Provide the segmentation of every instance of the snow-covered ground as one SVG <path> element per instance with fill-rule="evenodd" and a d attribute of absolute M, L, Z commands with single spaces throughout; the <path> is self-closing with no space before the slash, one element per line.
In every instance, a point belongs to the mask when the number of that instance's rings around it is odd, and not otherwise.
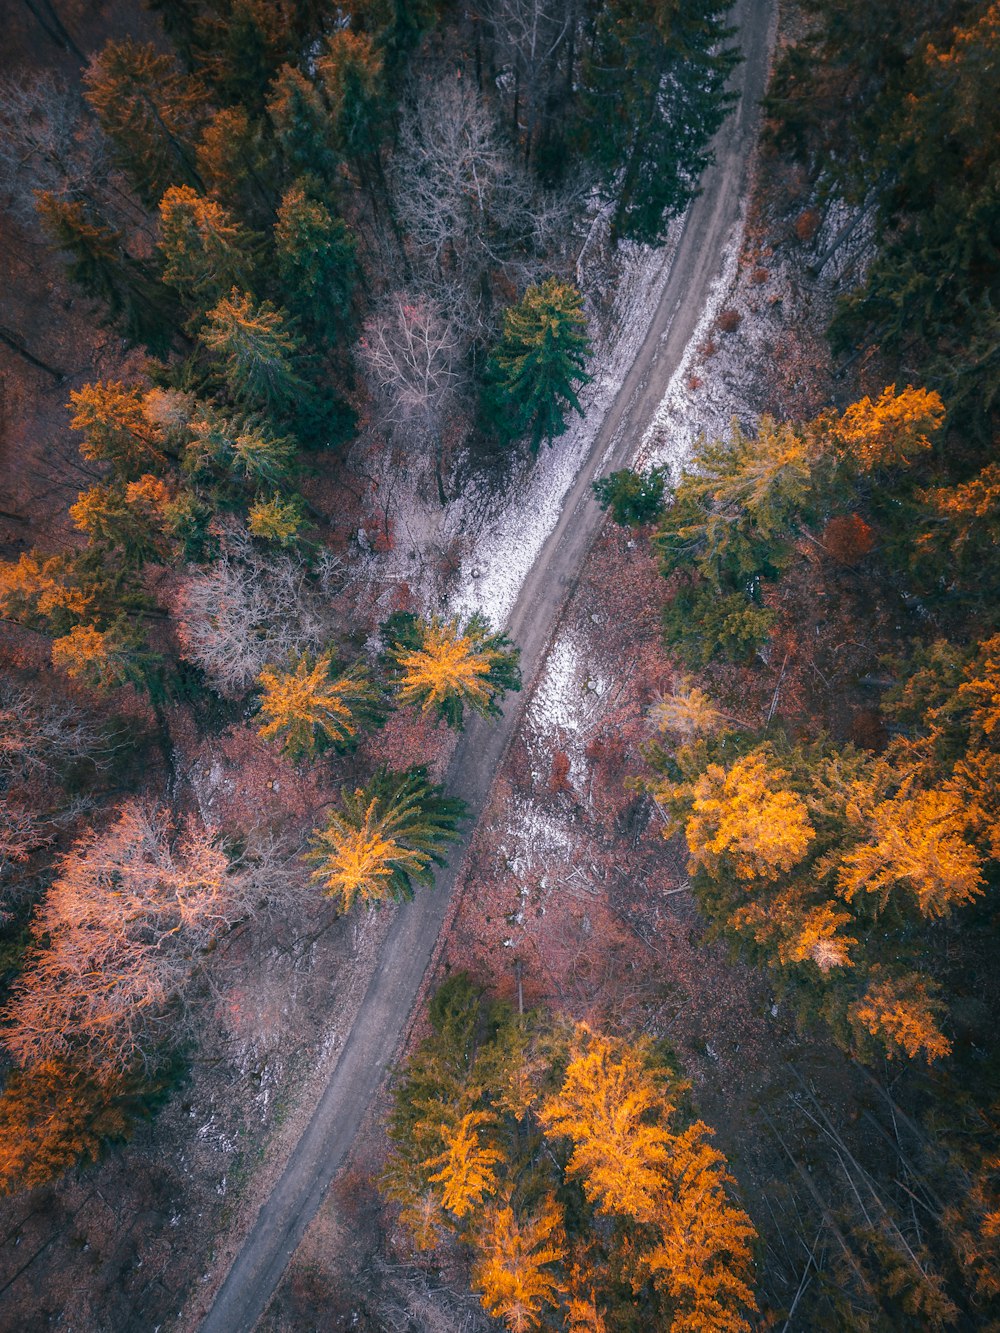
<path fill-rule="evenodd" d="M 406 582 L 418 606 L 425 611 L 465 616 L 479 610 L 498 628 L 506 624 L 524 580 L 557 521 L 566 496 L 638 352 L 659 303 L 685 222 L 682 216 L 673 221 L 665 244 L 655 247 L 623 242 L 615 253 L 611 300 L 601 300 L 596 279 L 582 273 L 592 339 L 591 380 L 579 394 L 585 416 L 572 415 L 567 431 L 533 459 L 525 458 L 502 496 L 488 489 L 488 482 L 472 483 L 445 507 L 418 494 L 417 478 L 398 486 L 391 512 L 395 537 L 394 549 L 387 554 L 369 554 L 364 573 L 388 587 Z M 441 572 L 441 557 L 449 553 L 460 565 L 447 574 Z M 607 283 L 607 272 L 601 272 L 602 285 Z"/>

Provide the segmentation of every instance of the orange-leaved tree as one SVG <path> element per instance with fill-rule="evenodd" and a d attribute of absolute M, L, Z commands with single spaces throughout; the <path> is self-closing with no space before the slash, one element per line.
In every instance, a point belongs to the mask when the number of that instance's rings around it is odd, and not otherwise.
<path fill-rule="evenodd" d="M 491 1315 L 502 1320 L 511 1333 L 527 1333 L 541 1327 L 544 1312 L 556 1308 L 565 1285 L 556 1266 L 565 1256 L 565 1237 L 562 1209 L 551 1194 L 546 1194 L 535 1213 L 519 1214 L 507 1203 L 489 1208 L 477 1233 L 472 1275 L 473 1286 L 481 1291 L 482 1304 Z"/>
<path fill-rule="evenodd" d="M 434 712 L 451 726 L 461 730 L 465 705 L 484 716 L 499 715 L 499 705 L 507 691 L 520 689 L 519 652 L 504 635 L 493 632 L 487 621 L 477 614 L 463 624 L 457 619 L 443 621 L 434 616 L 428 621 L 407 613 L 396 613 L 382 628 L 387 647 L 386 660 L 395 679 L 399 703 L 418 705 L 423 712 Z"/>
<path fill-rule="evenodd" d="M 490 1116 L 482 1111 L 469 1111 L 452 1127 L 443 1124 L 441 1133 L 447 1145 L 442 1152 L 425 1163 L 426 1168 L 437 1168 L 435 1173 L 429 1175 L 429 1182 L 441 1184 L 441 1204 L 458 1219 L 478 1209 L 484 1198 L 497 1192 L 498 1180 L 495 1167 L 503 1158 L 503 1154 L 483 1141 L 482 1131 L 490 1124 Z"/>
<path fill-rule="evenodd" d="M 308 859 L 317 866 L 312 876 L 328 895 L 338 897 L 345 912 L 358 899 L 367 904 L 412 896 L 414 883 L 433 884 L 433 866 L 444 864 L 444 845 L 457 837 L 456 827 L 464 809 L 463 802 L 447 797 L 427 780 L 424 769 L 414 768 L 401 773 L 381 770 L 365 787 L 342 793 L 340 808 L 332 810 L 325 826 L 316 831 Z"/>
<path fill-rule="evenodd" d="M 259 708 L 259 733 L 265 740 L 279 740 L 283 752 L 293 759 L 309 758 L 329 746 L 341 751 L 356 743 L 362 727 L 374 725 L 380 718 L 380 693 L 363 664 L 356 663 L 346 669 L 337 664 L 332 651 L 315 657 L 305 652 L 293 660 L 286 669 L 266 666 L 257 679 L 262 693 Z"/>

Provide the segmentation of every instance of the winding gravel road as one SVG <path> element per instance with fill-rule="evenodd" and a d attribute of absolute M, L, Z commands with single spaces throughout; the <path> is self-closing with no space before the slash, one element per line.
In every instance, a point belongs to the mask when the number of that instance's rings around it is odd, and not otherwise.
<path fill-rule="evenodd" d="M 765 88 L 773 33 L 776 0 L 738 0 L 732 13 L 745 59 L 732 79 L 741 101 L 716 138 L 716 162 L 704 175 L 702 191 L 689 210 L 668 281 L 641 348 L 566 499 L 563 511 L 520 592 L 507 632 L 520 647 L 525 691 L 509 699 L 502 719 L 489 724 L 475 717 L 460 739 L 447 775 L 447 789 L 467 802 L 470 816 L 465 839 L 455 848 L 433 891 L 422 891 L 396 915 L 362 1004 L 328 1083 L 275 1188 L 268 1197 L 201 1326 L 201 1333 L 250 1333 L 262 1315 L 308 1225 L 350 1149 L 363 1118 L 395 1056 L 440 933 L 468 843 L 505 750 L 516 729 L 532 684 L 603 517 L 590 495 L 594 474 L 626 466 L 654 413 L 694 331 L 740 215 L 750 154 L 757 134 L 759 102 Z"/>

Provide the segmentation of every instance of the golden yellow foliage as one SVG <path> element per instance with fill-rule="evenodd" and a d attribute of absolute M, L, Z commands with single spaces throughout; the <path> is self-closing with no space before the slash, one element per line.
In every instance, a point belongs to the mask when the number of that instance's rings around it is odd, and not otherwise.
<path fill-rule="evenodd" d="M 923 916 L 942 917 L 983 893 L 982 856 L 966 838 L 970 814 L 957 794 L 947 789 L 900 794 L 875 806 L 872 812 L 870 840 L 844 854 L 837 877 L 838 891 L 850 901 L 861 891 L 878 894 L 884 906 L 893 888 L 903 886 L 912 894 Z"/>
<path fill-rule="evenodd" d="M 890 385 L 873 401 L 867 396 L 848 407 L 834 429 L 842 450 L 865 472 L 881 467 L 904 465 L 920 452 L 930 447 L 930 436 L 939 429 L 944 418 L 944 406 L 938 393 L 908 386 L 897 395 L 894 385 Z"/>
<path fill-rule="evenodd" d="M 12 1071 L 0 1099 L 0 1196 L 32 1189 L 59 1177 L 75 1162 L 96 1158 L 105 1139 L 126 1137 L 130 1120 L 123 1106 L 124 1083 L 115 1072 L 73 1066 L 63 1060 L 43 1059 L 27 1069 Z"/>
<path fill-rule="evenodd" d="M 474 707 L 487 709 L 491 698 L 486 682 L 493 665 L 492 656 L 478 645 L 472 637 L 459 633 L 458 621 L 442 622 L 435 619 L 426 625 L 420 648 L 401 651 L 396 659 L 402 674 L 399 696 L 401 704 L 419 703 L 423 712 L 439 707 L 451 696 L 458 695 Z"/>
<path fill-rule="evenodd" d="M 574 1145 L 567 1167 L 568 1174 L 582 1177 L 585 1194 L 602 1212 L 625 1214 L 640 1222 L 650 1222 L 656 1214 L 658 1193 L 670 1158 L 671 1133 L 657 1120 L 668 1117 L 674 1108 L 662 1083 L 645 1067 L 651 1044 L 647 1041 L 631 1045 L 600 1036 L 581 1024 L 577 1030 L 574 1052 L 559 1093 L 545 1101 L 538 1117 L 548 1137 L 568 1136 Z"/>
<path fill-rule="evenodd" d="M 891 1056 L 901 1051 L 911 1058 L 922 1056 L 930 1061 L 950 1054 L 951 1044 L 939 1029 L 936 1016 L 936 1006 L 924 981 L 917 976 L 895 977 L 881 975 L 881 969 L 876 969 L 863 997 L 850 1007 L 849 1017 L 853 1025 L 875 1037 L 886 1046 Z"/>
<path fill-rule="evenodd" d="M 450 1228 L 437 1191 L 428 1187 L 401 1200 L 399 1190 L 390 1194 L 404 1203 L 399 1216 L 400 1222 L 407 1228 L 417 1248 L 421 1250 L 430 1250 L 440 1243 L 442 1237 Z"/>
<path fill-rule="evenodd" d="M 841 929 L 851 921 L 850 913 L 829 903 L 810 906 L 798 887 L 794 886 L 764 902 L 753 902 L 737 908 L 731 919 L 735 929 L 748 931 L 757 942 L 774 950 L 782 963 L 813 962 L 824 975 L 835 967 L 852 967 L 851 949 L 859 944 L 856 938 L 841 934 Z"/>
<path fill-rule="evenodd" d="M 443 1152 L 424 1163 L 426 1168 L 440 1167 L 438 1171 L 428 1177 L 429 1181 L 442 1184 L 441 1201 L 444 1207 L 460 1219 L 477 1208 L 485 1196 L 494 1194 L 499 1183 L 493 1167 L 503 1160 L 503 1154 L 481 1142 L 480 1130 L 491 1121 L 487 1113 L 473 1111 L 465 1114 L 454 1128 L 441 1126 L 447 1145 Z"/>
<path fill-rule="evenodd" d="M 573 1294 L 567 1302 L 566 1313 L 566 1333 L 608 1333 L 608 1325 L 602 1313 L 597 1306 L 592 1292 L 587 1295 Z"/>
<path fill-rule="evenodd" d="M 377 802 L 373 800 L 368 806 L 361 827 L 326 830 L 327 858 L 321 872 L 327 894 L 341 897 L 343 909 L 347 912 L 358 897 L 365 904 L 382 901 L 389 895 L 388 884 L 398 864 L 408 865 L 412 862 L 414 869 L 422 868 L 424 858 L 417 852 L 411 852 L 391 837 L 383 833 L 377 809 Z"/>
<path fill-rule="evenodd" d="M 491 1315 L 502 1320 L 511 1333 L 524 1333 L 541 1327 L 541 1316 L 545 1306 L 555 1307 L 565 1286 L 552 1266 L 564 1258 L 565 1240 L 562 1211 L 553 1196 L 547 1194 L 535 1217 L 518 1218 L 508 1203 L 487 1210 L 479 1236 L 472 1273 L 474 1286 L 481 1290 L 481 1303 Z"/>
<path fill-rule="evenodd" d="M 1000 635 L 995 635 L 980 644 L 975 661 L 971 664 L 967 678 L 957 687 L 958 704 L 968 710 L 974 733 L 978 732 L 980 738 L 992 738 L 994 732 L 1000 724 Z"/>
<path fill-rule="evenodd" d="M 248 528 L 252 536 L 261 540 L 270 541 L 284 547 L 292 545 L 296 540 L 304 525 L 304 519 L 300 506 L 295 499 L 284 500 L 277 495 L 268 500 L 259 499 L 252 504 L 248 512 Z"/>
<path fill-rule="evenodd" d="M 700 735 L 709 735 L 718 730 L 722 722 L 722 717 L 709 695 L 686 679 L 682 679 L 675 687 L 673 691 L 662 698 L 650 709 L 650 720 L 659 732 L 676 734 L 685 741 L 689 741 Z"/>
<path fill-rule="evenodd" d="M 651 1274 L 654 1284 L 668 1295 L 674 1308 L 671 1330 L 677 1333 L 743 1333 L 751 1328 L 741 1309 L 756 1309 L 753 1293 L 746 1280 L 753 1266 L 749 1244 L 757 1233 L 746 1213 L 731 1203 L 726 1188 L 733 1183 L 723 1155 L 708 1143 L 709 1128 L 698 1121 L 673 1140 L 669 1172 L 664 1178 L 655 1221 L 660 1236 L 655 1246 L 642 1255 L 642 1266 Z"/>
<path fill-rule="evenodd" d="M 281 670 L 268 666 L 260 674 L 257 682 L 262 691 L 259 733 L 264 740 L 280 739 L 285 752 L 295 758 L 312 755 L 324 743 L 342 747 L 357 736 L 361 720 L 373 707 L 377 695 L 363 667 L 356 665 L 337 674 L 332 654 L 327 653 L 315 660 L 304 654 L 289 669 Z"/>
<path fill-rule="evenodd" d="M 790 775 L 780 767 L 770 767 L 765 756 L 754 752 L 736 761 L 728 771 L 716 764 L 710 764 L 691 786 L 691 811 L 685 826 L 692 873 L 703 867 L 710 875 L 718 872 L 720 857 L 726 857 L 739 879 L 763 878 L 771 881 L 803 860 L 815 836 L 805 805 L 798 795 L 780 785 Z"/>
<path fill-rule="evenodd" d="M 64 672 L 71 678 L 101 688 L 121 684 L 125 678 L 123 666 L 111 633 L 99 631 L 92 625 L 75 626 L 67 635 L 54 640 L 51 647 L 53 667 Z"/>
<path fill-rule="evenodd" d="M 91 599 L 70 581 L 65 563 L 60 557 L 41 557 L 32 552 L 22 554 L 15 563 L 0 562 L 0 607 L 4 615 L 14 618 L 27 614 L 47 617 L 60 610 L 76 617 L 86 614 Z"/>

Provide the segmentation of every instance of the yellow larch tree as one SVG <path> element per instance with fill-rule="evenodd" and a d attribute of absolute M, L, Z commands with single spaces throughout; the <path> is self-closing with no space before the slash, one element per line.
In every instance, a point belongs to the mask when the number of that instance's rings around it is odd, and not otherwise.
<path fill-rule="evenodd" d="M 366 787 L 342 793 L 340 808 L 332 811 L 325 826 L 314 834 L 312 851 L 306 857 L 318 866 L 311 877 L 323 885 L 325 893 L 339 898 L 346 912 L 358 898 L 367 904 L 412 896 L 412 883 L 433 883 L 433 866 L 444 864 L 443 845 L 457 836 L 456 826 L 464 809 L 463 802 L 445 797 L 428 782 L 422 769 L 412 769 L 403 773 L 379 772 Z"/>
<path fill-rule="evenodd" d="M 914 974 L 895 976 L 876 966 L 864 995 L 848 1010 L 848 1017 L 857 1035 L 863 1040 L 866 1034 L 877 1039 L 881 1049 L 887 1049 L 891 1056 L 903 1053 L 911 1059 L 922 1057 L 930 1062 L 950 1054 L 951 1044 L 941 1031 L 938 1022 L 939 1006 L 935 1001 L 926 981 Z"/>
<path fill-rule="evenodd" d="M 269 665 L 258 676 L 258 686 L 262 692 L 259 716 L 259 733 L 263 739 L 280 741 L 282 751 L 292 759 L 310 758 L 329 745 L 340 750 L 348 748 L 357 738 L 362 727 L 379 719 L 379 693 L 363 664 L 355 664 L 345 669 L 340 669 L 330 651 L 318 657 L 303 653 L 284 670 Z"/>
<path fill-rule="evenodd" d="M 970 819 L 969 812 L 956 793 L 948 790 L 935 790 L 904 792 L 873 807 L 868 840 L 843 855 L 837 877 L 838 891 L 849 901 L 862 891 L 878 895 L 884 907 L 894 888 L 903 887 L 913 898 L 923 916 L 930 918 L 947 916 L 954 908 L 966 905 L 983 892 L 982 855 L 967 838 Z"/>
<path fill-rule="evenodd" d="M 604 1037 L 581 1025 L 577 1029 L 572 1058 L 559 1093 L 545 1101 L 538 1116 L 547 1137 L 568 1137 L 573 1145 L 566 1172 L 581 1178 L 586 1196 L 602 1213 L 627 1215 L 642 1223 L 654 1219 L 663 1173 L 669 1163 L 672 1135 L 660 1120 L 668 1118 L 674 1109 L 663 1083 L 646 1065 L 652 1046 L 647 1040 L 629 1044 Z"/>
<path fill-rule="evenodd" d="M 427 621 L 412 616 L 400 617 L 397 641 L 390 644 L 388 657 L 396 673 L 399 703 L 418 705 L 423 712 L 435 712 L 450 725 L 461 729 L 465 705 L 484 716 L 498 715 L 500 701 L 508 690 L 519 690 L 518 652 L 502 634 L 496 634 L 482 617 L 474 616 L 463 626 L 458 619 L 443 621 L 435 617 Z"/>
<path fill-rule="evenodd" d="M 748 1215 L 729 1200 L 728 1189 L 734 1183 L 726 1167 L 725 1157 L 707 1141 L 712 1131 L 701 1122 L 696 1122 L 673 1140 L 668 1168 L 659 1193 L 655 1224 L 658 1238 L 653 1247 L 642 1254 L 641 1267 L 649 1272 L 655 1286 L 666 1295 L 672 1307 L 671 1333 L 746 1333 L 751 1328 L 743 1311 L 757 1309 L 748 1281 L 752 1270 L 751 1243 L 756 1234 Z"/>
<path fill-rule="evenodd" d="M 502 1320 L 511 1333 L 527 1333 L 542 1326 L 542 1317 L 546 1307 L 557 1307 L 564 1286 L 556 1267 L 565 1255 L 565 1237 L 562 1211 L 552 1194 L 546 1196 L 534 1215 L 519 1217 L 507 1202 L 488 1209 L 477 1237 L 476 1254 L 472 1269 L 473 1286 L 481 1291 L 481 1304 L 491 1315 Z"/>
<path fill-rule="evenodd" d="M 91 604 L 91 597 L 76 584 L 68 562 L 61 556 L 47 557 L 31 552 L 22 554 L 16 562 L 0 562 L 0 613 L 12 620 L 75 618 L 85 616 Z"/>
<path fill-rule="evenodd" d="M 720 869 L 720 858 L 725 858 L 738 878 L 773 880 L 799 863 L 806 855 L 815 836 L 805 803 L 795 792 L 781 785 L 790 777 L 785 769 L 769 764 L 767 756 L 758 751 L 737 760 L 728 770 L 711 763 L 690 787 L 690 811 L 685 824 L 692 873 L 701 867 L 714 876 Z"/>
<path fill-rule="evenodd" d="M 466 1112 L 455 1127 L 441 1126 L 446 1148 L 424 1164 L 427 1169 L 439 1168 L 428 1180 L 441 1185 L 441 1204 L 457 1218 L 463 1218 L 478 1208 L 484 1198 L 495 1193 L 499 1183 L 494 1167 L 503 1160 L 503 1153 L 483 1142 L 482 1130 L 490 1123 L 490 1116 L 481 1111 Z"/>
<path fill-rule="evenodd" d="M 874 402 L 867 396 L 848 407 L 834 427 L 834 434 L 841 449 L 863 471 L 908 464 L 913 458 L 930 447 L 932 435 L 941 427 L 945 413 L 943 403 L 938 393 L 908 386 L 897 394 L 894 385 L 889 385 Z"/>

